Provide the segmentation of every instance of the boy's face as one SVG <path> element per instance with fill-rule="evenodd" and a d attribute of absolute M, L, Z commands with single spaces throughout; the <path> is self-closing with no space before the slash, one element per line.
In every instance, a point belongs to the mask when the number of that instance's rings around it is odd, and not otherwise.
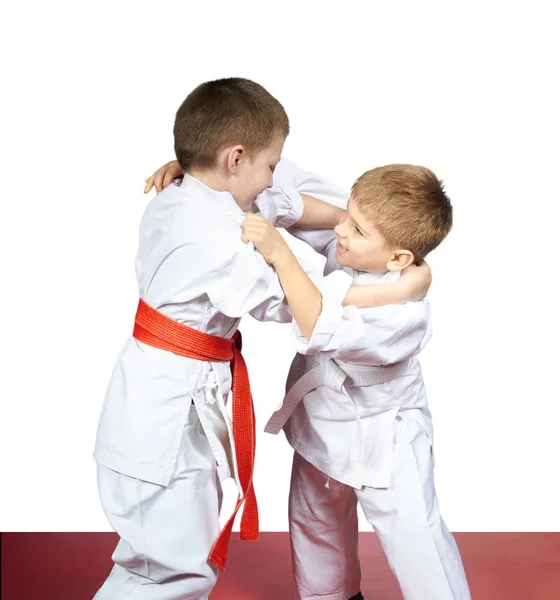
<path fill-rule="evenodd" d="M 336 258 L 339 264 L 356 270 L 381 273 L 386 273 L 389 269 L 388 264 L 394 256 L 394 252 L 386 247 L 386 240 L 371 221 L 358 208 L 352 198 L 349 199 L 347 211 L 341 221 L 334 229 L 337 236 Z"/>
<path fill-rule="evenodd" d="M 284 136 L 278 136 L 269 146 L 250 157 L 242 153 L 237 160 L 235 173 L 230 179 L 229 190 L 236 202 L 243 211 L 248 211 L 258 195 L 273 185 L 273 172 L 276 165 L 280 160 L 285 140 Z"/>

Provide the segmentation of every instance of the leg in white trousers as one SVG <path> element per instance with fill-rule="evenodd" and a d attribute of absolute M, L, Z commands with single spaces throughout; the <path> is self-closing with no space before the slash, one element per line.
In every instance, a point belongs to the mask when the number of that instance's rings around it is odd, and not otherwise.
<path fill-rule="evenodd" d="M 357 501 L 353 488 L 331 480 L 329 484 L 329 490 L 325 488 L 327 477 L 295 452 L 294 455 L 289 502 L 290 537 L 292 548 L 292 561 L 298 599 L 347 600 L 359 592 L 361 576 L 358 554 L 358 530 Z"/>
<path fill-rule="evenodd" d="M 112 557 L 115 565 L 108 578 L 95 596 L 96 600 L 206 600 L 217 580 L 217 569 L 207 560 L 211 548 L 219 534 L 219 513 L 221 501 L 221 488 L 218 480 L 215 459 L 192 405 L 174 475 L 169 485 L 165 487 L 123 475 L 102 466 L 98 466 L 98 480 L 100 499 L 109 522 L 121 538 Z"/>
<path fill-rule="evenodd" d="M 423 428 L 415 422 L 399 416 L 395 425 L 395 442 L 392 485 L 389 489 L 364 488 L 357 490 L 330 479 L 329 490 L 325 488 L 326 476 L 295 454 L 290 497 L 290 530 L 296 586 L 300 600 L 348 600 L 349 592 L 357 588 L 346 589 L 346 580 L 351 574 L 336 566 L 354 562 L 354 545 L 349 556 L 343 557 L 345 546 L 337 546 L 335 531 L 341 541 L 346 538 L 343 506 L 350 507 L 350 498 L 359 501 L 369 522 L 376 531 L 391 567 L 398 580 L 405 600 L 470 600 L 470 594 L 461 559 L 455 542 L 441 518 L 434 487 L 431 448 L 429 439 Z"/>

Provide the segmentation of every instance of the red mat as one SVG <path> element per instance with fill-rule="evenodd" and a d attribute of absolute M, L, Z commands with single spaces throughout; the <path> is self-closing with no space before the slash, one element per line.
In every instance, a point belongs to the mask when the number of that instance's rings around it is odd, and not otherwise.
<path fill-rule="evenodd" d="M 117 541 L 116 535 L 108 533 L 4 533 L 2 537 L 2 573 L 1 600 L 91 600 L 112 567 L 110 557 Z M 456 538 L 462 554 L 471 587 L 473 600 L 560 600 L 560 533 L 458 533 Z M 262 533 L 260 542 L 242 542 L 233 538 L 227 570 L 221 575 L 211 600 L 287 600 L 293 598 L 288 537 L 286 533 Z M 374 533 L 362 533 L 360 547 L 363 575 L 363 592 L 366 600 L 403 600 L 395 581 Z"/>

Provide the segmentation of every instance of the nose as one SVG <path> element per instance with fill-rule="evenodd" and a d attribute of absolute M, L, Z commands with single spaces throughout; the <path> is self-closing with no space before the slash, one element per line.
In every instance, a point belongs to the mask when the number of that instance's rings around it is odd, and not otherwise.
<path fill-rule="evenodd" d="M 334 231 L 339 237 L 344 238 L 346 237 L 346 226 L 345 228 L 346 217 L 344 216 L 339 223 L 335 226 Z"/>

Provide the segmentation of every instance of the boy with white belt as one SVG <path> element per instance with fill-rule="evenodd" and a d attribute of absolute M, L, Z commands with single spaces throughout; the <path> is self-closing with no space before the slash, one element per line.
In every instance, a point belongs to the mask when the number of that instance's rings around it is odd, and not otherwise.
<path fill-rule="evenodd" d="M 326 256 L 325 277 L 316 288 L 274 227 L 257 215 L 249 215 L 244 222 L 244 240 L 253 242 L 269 264 L 275 267 L 294 317 L 294 337 L 298 353 L 291 367 L 283 406 L 272 416 L 265 430 L 275 434 L 282 428 L 295 451 L 290 492 L 290 532 L 297 597 L 302 600 L 343 600 L 361 598 L 356 505 L 359 501 L 369 522 L 375 529 L 406 600 L 469 600 L 470 593 L 457 546 L 440 516 L 433 478 L 432 423 L 417 355 L 432 335 L 428 300 L 366 309 L 340 305 L 350 285 L 387 284 L 397 281 L 405 267 L 424 257 L 445 238 L 452 226 L 452 207 L 438 179 L 429 169 L 408 165 L 391 165 L 366 172 L 354 184 L 347 211 L 341 211 L 341 220 L 334 232 L 289 230 Z M 293 184 L 302 192 L 343 207 L 348 195 L 322 178 L 293 169 Z"/>

